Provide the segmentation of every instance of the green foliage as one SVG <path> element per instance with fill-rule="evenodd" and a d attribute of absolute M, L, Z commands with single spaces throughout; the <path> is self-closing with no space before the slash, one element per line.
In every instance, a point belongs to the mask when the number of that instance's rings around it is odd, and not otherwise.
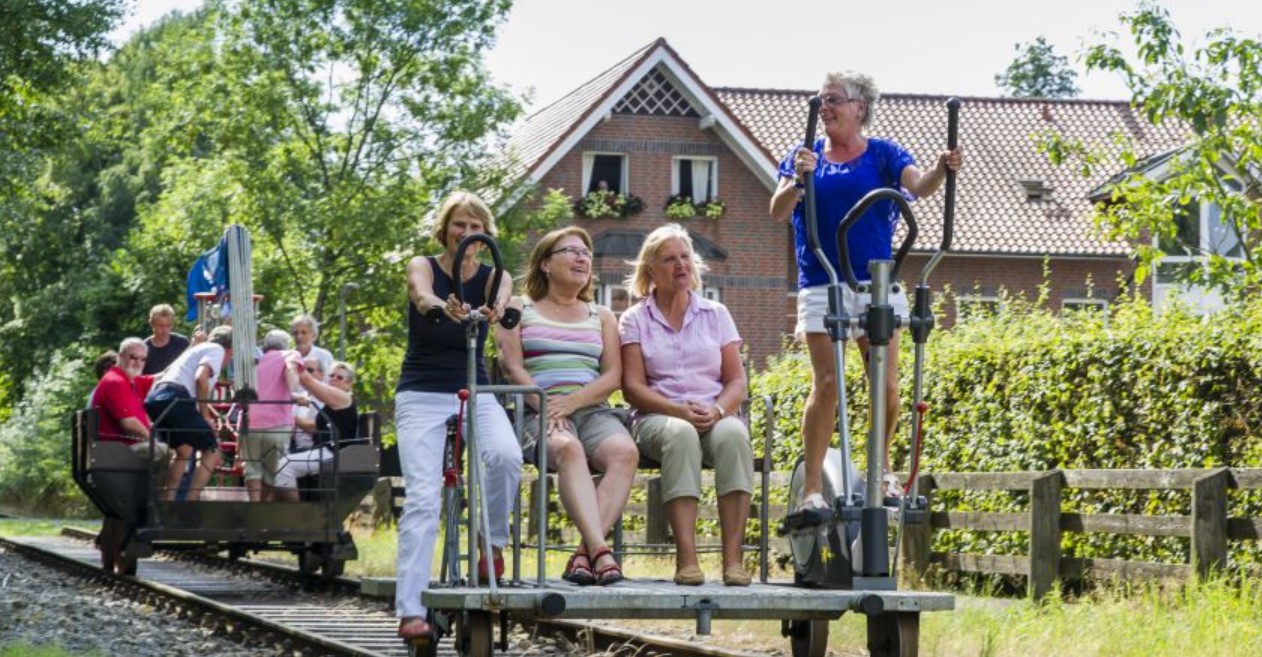
<path fill-rule="evenodd" d="M 1118 161 L 1098 155 L 1101 150 L 1120 152 L 1120 160 L 1128 169 L 1112 185 L 1112 201 L 1099 212 L 1096 220 L 1110 238 L 1145 244 L 1136 250 L 1141 263 L 1138 276 L 1141 281 L 1165 254 L 1196 256 L 1195 264 L 1170 273 L 1172 277 L 1192 284 L 1218 288 L 1230 295 L 1257 289 L 1262 281 L 1262 100 L 1262 40 L 1241 37 L 1224 28 L 1208 32 L 1204 46 L 1186 50 L 1166 9 L 1146 2 L 1136 12 L 1121 16 L 1137 52 L 1133 59 L 1112 43 L 1096 43 L 1086 51 L 1087 70 L 1120 74 L 1133 94 L 1131 100 L 1154 126 L 1170 122 L 1189 131 L 1190 141 L 1182 150 L 1152 161 L 1131 135 L 1116 135 L 1111 144 L 1077 144 L 1054 132 L 1043 136 L 1041 147 L 1055 163 L 1070 162 L 1085 176 L 1090 176 L 1103 161 Z M 1219 209 L 1225 236 L 1216 244 L 1198 230 L 1188 230 L 1184 216 L 1200 204 L 1213 204 Z M 1237 241 L 1242 247 L 1236 251 L 1224 247 Z M 1156 236 L 1160 248 L 1146 246 Z"/>
<path fill-rule="evenodd" d="M 1014 97 L 1039 98 L 1065 98 L 1078 96 L 1079 91 L 1075 83 L 1077 73 L 1070 67 L 1066 57 L 1055 54 L 1053 47 L 1040 35 L 1034 42 L 1013 45 L 1019 56 L 1003 72 L 994 76 L 995 83 Z"/>
<path fill-rule="evenodd" d="M 69 459 L 71 440 L 70 419 L 74 411 L 83 407 L 93 384 L 90 368 L 86 366 L 88 360 L 78 348 L 71 347 L 55 354 L 46 369 L 37 373 L 30 393 L 17 404 L 11 416 L 0 425 L 0 504 L 36 513 L 51 512 L 79 515 L 86 513 L 89 507 L 71 477 Z"/>
<path fill-rule="evenodd" d="M 931 406 L 925 421 L 924 471 L 933 472 L 1046 470 L 1050 469 L 1258 467 L 1262 464 L 1262 362 L 1256 357 L 1262 347 L 1262 306 L 1255 301 L 1203 319 L 1175 307 L 1158 316 L 1141 299 L 1129 299 L 1115 305 L 1108 315 L 1078 313 L 1059 317 L 1014 299 L 993 316 L 979 316 L 948 331 L 935 331 L 926 350 L 925 401 Z M 773 394 L 777 399 L 775 463 L 781 468 L 791 467 L 801 453 L 799 422 L 811 379 L 809 363 L 801 350 L 789 350 L 753 378 L 754 395 Z M 1104 534 L 1066 534 L 1065 547 L 1068 556 L 1099 556 L 1180 562 L 1186 560 L 1186 539 L 1128 538 Z M 1100 513 L 1185 514 L 1191 501 L 1186 493 L 1066 492 L 1066 510 Z M 938 548 L 975 552 L 1022 553 L 1024 534 L 937 532 Z M 855 349 L 848 355 L 846 384 L 850 401 L 850 425 L 854 452 L 861 461 L 867 424 L 865 383 Z M 1023 511 L 1025 494 L 941 494 L 940 501 L 955 510 Z M 910 340 L 902 339 L 901 359 L 903 408 L 909 409 L 912 395 Z M 902 420 L 892 462 L 905 468 L 912 417 L 907 410 Z M 1232 515 L 1262 514 L 1262 499 L 1238 493 Z M 1241 544 L 1234 563 L 1258 563 L 1257 545 Z M 762 416 L 755 413 L 755 437 L 762 436 Z"/>

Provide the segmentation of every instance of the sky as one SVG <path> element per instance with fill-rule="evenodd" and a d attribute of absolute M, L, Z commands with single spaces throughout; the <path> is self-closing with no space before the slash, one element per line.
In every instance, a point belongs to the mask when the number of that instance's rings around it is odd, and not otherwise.
<path fill-rule="evenodd" d="M 1082 99 L 1124 99 L 1130 96 L 1119 78 L 1097 72 L 1087 77 L 1075 59 L 1087 43 L 1100 42 L 1102 32 L 1122 32 L 1118 15 L 1136 10 L 1138 0 L 797 0 L 793 2 L 728 0 L 516 0 L 485 63 L 496 81 L 530 97 L 528 107 L 536 110 L 557 99 L 660 36 L 664 38 L 709 86 L 797 89 L 815 89 L 828 71 L 851 69 L 872 75 L 883 92 L 994 96 L 1003 95 L 993 80 L 1017 55 L 1015 47 L 1042 36 L 1078 70 Z M 1188 47 L 1200 44 L 1209 29 L 1228 26 L 1242 35 L 1262 36 L 1262 3 L 1255 0 L 1163 0 Z M 132 13 L 113 35 L 115 44 L 172 10 L 191 10 L 202 0 L 133 0 Z"/>

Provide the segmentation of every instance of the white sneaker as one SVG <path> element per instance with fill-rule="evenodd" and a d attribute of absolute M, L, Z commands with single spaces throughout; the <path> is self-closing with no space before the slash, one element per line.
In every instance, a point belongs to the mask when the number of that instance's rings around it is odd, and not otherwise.
<path fill-rule="evenodd" d="M 897 477 L 894 473 L 888 472 L 883 475 L 884 495 L 886 497 L 900 498 L 904 496 L 904 491 Z"/>
<path fill-rule="evenodd" d="M 811 511 L 828 511 L 831 507 L 820 493 L 812 493 L 804 498 L 800 503 L 797 509 L 798 512 Z"/>

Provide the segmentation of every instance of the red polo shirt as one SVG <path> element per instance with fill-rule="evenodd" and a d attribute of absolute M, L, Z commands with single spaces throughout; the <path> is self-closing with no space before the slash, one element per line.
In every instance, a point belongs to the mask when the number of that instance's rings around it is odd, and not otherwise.
<path fill-rule="evenodd" d="M 123 370 L 115 365 L 100 381 L 93 396 L 92 404 L 99 412 L 98 434 L 100 440 L 134 442 L 137 437 L 125 435 L 120 424 L 121 420 L 130 417 L 135 418 L 148 428 L 152 425 L 143 405 L 143 395 L 140 390 L 147 388 L 153 377 L 139 376 L 133 382 L 129 382 Z"/>

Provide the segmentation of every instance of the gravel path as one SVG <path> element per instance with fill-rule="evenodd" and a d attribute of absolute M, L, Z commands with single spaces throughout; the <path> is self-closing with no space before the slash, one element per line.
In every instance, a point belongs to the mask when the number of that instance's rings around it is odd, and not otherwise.
<path fill-rule="evenodd" d="M 43 646 L 60 645 L 72 654 L 117 656 L 160 655 L 173 657 L 215 655 L 221 657 L 240 657 L 279 654 L 259 647 L 247 647 L 217 636 L 189 621 L 164 614 L 138 603 L 115 600 L 110 591 L 95 583 L 70 576 L 29 560 L 0 547 L 0 647 L 19 645 Z"/>

